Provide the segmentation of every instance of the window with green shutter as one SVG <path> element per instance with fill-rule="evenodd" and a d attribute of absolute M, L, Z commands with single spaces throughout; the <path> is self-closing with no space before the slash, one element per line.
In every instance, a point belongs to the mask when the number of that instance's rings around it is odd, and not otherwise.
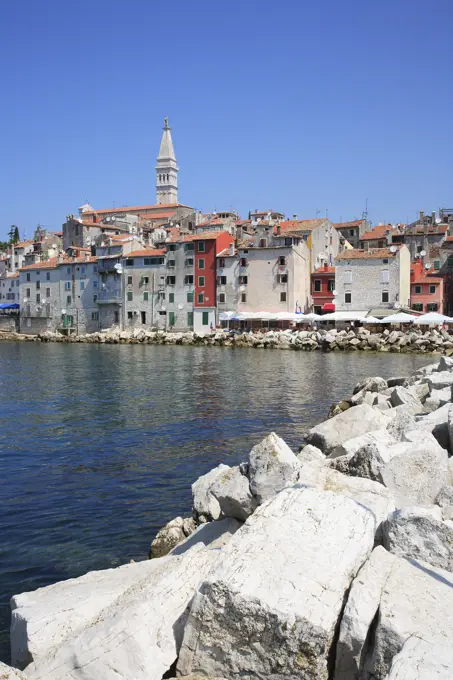
<path fill-rule="evenodd" d="M 440 268 L 440 260 L 434 260 L 434 268 L 435 270 L 439 270 Z"/>
<path fill-rule="evenodd" d="M 209 325 L 209 312 L 203 312 L 202 315 L 202 325 L 207 326 L 205 325 Z"/>
<path fill-rule="evenodd" d="M 193 303 L 194 299 L 194 295 L 193 291 L 187 293 L 187 302 Z"/>
<path fill-rule="evenodd" d="M 175 324 L 175 313 L 173 312 L 169 312 L 168 317 L 168 325 L 170 326 L 174 326 Z"/>
<path fill-rule="evenodd" d="M 127 301 L 132 301 L 133 299 L 133 292 L 127 292 Z"/>
<path fill-rule="evenodd" d="M 193 328 L 193 312 L 188 312 L 187 317 L 187 326 L 191 328 L 192 326 Z"/>
<path fill-rule="evenodd" d="M 144 291 L 143 295 L 143 299 L 144 301 L 148 301 L 149 299 L 149 295 L 148 291 Z"/>
<path fill-rule="evenodd" d="M 169 293 L 169 303 L 174 303 L 174 293 Z"/>

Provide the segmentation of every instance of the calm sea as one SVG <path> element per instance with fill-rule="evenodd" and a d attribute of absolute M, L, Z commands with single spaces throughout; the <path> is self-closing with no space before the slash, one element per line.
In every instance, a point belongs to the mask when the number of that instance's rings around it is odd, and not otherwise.
<path fill-rule="evenodd" d="M 9 596 L 64 579 L 146 557 L 152 537 L 161 526 L 178 514 L 190 514 L 192 481 L 222 461 L 233 465 L 243 460 L 252 446 L 273 429 L 296 450 L 307 428 L 324 418 L 331 403 L 350 394 L 356 382 L 369 375 L 405 375 L 434 359 L 428 356 L 353 353 L 330 354 L 244 349 L 99 345 L 69 345 L 1 342 L 0 347 L 0 390 L 2 409 L 0 439 L 0 660 L 9 660 Z"/>

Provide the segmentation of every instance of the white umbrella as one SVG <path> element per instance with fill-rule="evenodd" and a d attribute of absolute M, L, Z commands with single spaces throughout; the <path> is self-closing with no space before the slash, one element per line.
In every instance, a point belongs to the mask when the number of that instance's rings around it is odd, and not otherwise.
<path fill-rule="evenodd" d="M 241 312 L 237 314 L 235 318 L 239 320 L 248 320 L 256 318 L 258 318 L 254 315 L 257 313 L 251 312 Z"/>
<path fill-rule="evenodd" d="M 219 320 L 223 321 L 227 321 L 233 318 L 236 314 L 236 312 L 232 311 L 229 311 L 225 312 L 221 312 L 219 315 Z"/>
<path fill-rule="evenodd" d="M 424 314 L 417 318 L 416 321 L 417 324 L 434 324 L 453 323 L 453 319 L 445 315 L 435 312 L 431 312 Z"/>
<path fill-rule="evenodd" d="M 372 324 L 381 323 L 381 320 L 373 316 L 369 316 L 362 319 L 363 324 L 364 323 L 368 323 Z"/>
<path fill-rule="evenodd" d="M 295 316 L 294 313 L 290 312 L 279 312 L 275 314 L 275 318 L 278 320 L 286 320 L 293 321 Z"/>
<path fill-rule="evenodd" d="M 418 319 L 418 317 L 404 312 L 401 312 L 396 314 L 385 317 L 381 320 L 381 323 L 389 323 L 393 324 L 404 323 L 410 323 Z"/>
<path fill-rule="evenodd" d="M 330 315 L 326 315 L 324 316 L 313 313 L 309 313 L 305 315 L 303 315 L 303 321 L 310 321 L 324 319 L 325 317 Z"/>
<path fill-rule="evenodd" d="M 261 311 L 263 312 L 257 312 L 256 314 L 256 318 L 259 318 L 265 320 L 270 320 L 278 318 L 278 314 L 265 311 Z"/>

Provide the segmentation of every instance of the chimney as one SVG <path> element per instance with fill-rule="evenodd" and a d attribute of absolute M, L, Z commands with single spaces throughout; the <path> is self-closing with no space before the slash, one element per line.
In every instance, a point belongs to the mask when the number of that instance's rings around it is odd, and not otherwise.
<path fill-rule="evenodd" d="M 422 226 L 424 223 L 424 211 L 422 210 L 420 210 L 419 217 L 419 221 Z"/>
<path fill-rule="evenodd" d="M 230 256 L 234 256 L 234 254 L 235 248 L 234 243 L 230 243 L 229 248 L 229 252 Z"/>
<path fill-rule="evenodd" d="M 281 225 L 278 223 L 276 227 L 276 231 L 277 235 L 280 235 L 281 233 Z"/>
<path fill-rule="evenodd" d="M 326 263 L 324 263 L 324 271 L 327 271 L 328 269 L 328 264 Z"/>
<path fill-rule="evenodd" d="M 436 212 L 434 211 L 432 211 L 432 225 L 435 226 L 436 222 Z"/>

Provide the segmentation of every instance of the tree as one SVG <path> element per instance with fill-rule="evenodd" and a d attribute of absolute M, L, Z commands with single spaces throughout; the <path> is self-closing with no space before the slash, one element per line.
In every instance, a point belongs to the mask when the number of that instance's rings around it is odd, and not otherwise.
<path fill-rule="evenodd" d="M 20 241 L 20 237 L 19 230 L 18 226 L 15 226 L 14 235 L 14 243 L 18 243 Z"/>
<path fill-rule="evenodd" d="M 11 225 L 11 227 L 8 233 L 9 239 L 9 244 L 14 244 L 20 241 L 19 228 L 15 225 Z"/>

